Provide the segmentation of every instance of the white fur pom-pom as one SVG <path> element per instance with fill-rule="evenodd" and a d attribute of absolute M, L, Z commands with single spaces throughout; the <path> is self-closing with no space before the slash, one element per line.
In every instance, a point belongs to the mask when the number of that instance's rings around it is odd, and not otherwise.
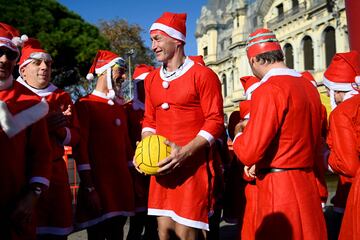
<path fill-rule="evenodd" d="M 22 41 L 23 42 L 29 41 L 27 40 L 29 39 L 27 35 L 23 34 L 20 38 Z"/>
<path fill-rule="evenodd" d="M 86 79 L 90 81 L 94 79 L 94 75 L 92 73 L 88 73 L 86 77 Z"/>
<path fill-rule="evenodd" d="M 22 42 L 20 38 L 21 37 L 13 37 L 12 40 L 13 43 L 18 47 L 22 46 Z"/>

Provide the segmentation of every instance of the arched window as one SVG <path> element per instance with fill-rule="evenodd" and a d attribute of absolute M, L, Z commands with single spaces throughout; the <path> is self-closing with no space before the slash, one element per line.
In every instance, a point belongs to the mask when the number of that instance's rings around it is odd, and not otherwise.
<path fill-rule="evenodd" d="M 230 94 L 233 92 L 234 88 L 234 73 L 235 72 L 231 71 L 229 84 L 228 85 L 228 89 L 227 93 Z"/>
<path fill-rule="evenodd" d="M 303 39 L 303 43 L 304 59 L 304 69 L 307 70 L 314 70 L 314 51 L 311 37 L 307 36 L 306 35 Z"/>
<path fill-rule="evenodd" d="M 325 49 L 326 63 L 326 67 L 328 67 L 332 59 L 336 52 L 336 46 L 335 33 L 335 29 L 332 27 L 327 27 L 324 31 L 324 37 Z"/>
<path fill-rule="evenodd" d="M 284 47 L 285 57 L 285 62 L 287 66 L 288 67 L 293 69 L 294 67 L 294 61 L 293 52 L 293 48 L 291 44 L 287 43 L 287 45 L 286 43 Z"/>
<path fill-rule="evenodd" d="M 227 81 L 226 76 L 227 75 L 223 74 L 221 80 L 222 78 L 222 87 L 223 93 L 224 95 L 222 96 L 226 97 L 227 95 Z"/>

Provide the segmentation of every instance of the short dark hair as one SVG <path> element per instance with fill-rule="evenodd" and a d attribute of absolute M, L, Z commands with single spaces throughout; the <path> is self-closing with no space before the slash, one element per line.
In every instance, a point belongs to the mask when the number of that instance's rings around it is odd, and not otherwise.
<path fill-rule="evenodd" d="M 280 62 L 284 61 L 284 55 L 282 50 L 276 50 L 274 51 L 266 52 L 258 55 L 254 58 L 256 58 L 256 61 L 261 61 L 263 63 L 271 63 Z"/>

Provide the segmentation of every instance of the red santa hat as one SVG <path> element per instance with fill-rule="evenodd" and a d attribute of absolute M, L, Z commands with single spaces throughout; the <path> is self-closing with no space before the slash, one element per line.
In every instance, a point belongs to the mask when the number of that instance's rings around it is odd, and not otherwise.
<path fill-rule="evenodd" d="M 18 53 L 19 53 L 19 51 L 18 46 L 19 48 L 22 44 L 24 40 L 25 41 L 27 40 L 27 36 L 26 35 L 22 35 L 20 38 L 20 32 L 15 28 L 7 24 L 0 22 L 0 47 L 3 46 L 9 48 L 9 49 Z"/>
<path fill-rule="evenodd" d="M 199 56 L 188 56 L 189 58 L 190 59 L 196 63 L 197 63 L 204 66 L 206 65 L 203 59 L 203 56 L 201 55 L 197 55 Z"/>
<path fill-rule="evenodd" d="M 43 49 L 42 48 L 40 43 L 37 39 L 33 38 L 30 38 L 26 41 L 25 42 L 21 52 L 21 57 L 19 63 L 19 69 L 20 69 L 25 66 L 29 63 L 34 60 L 39 60 L 52 61 L 50 54 L 49 54 Z"/>
<path fill-rule="evenodd" d="M 164 12 L 161 17 L 156 20 L 152 25 L 150 29 L 150 33 L 153 31 L 159 30 L 165 33 L 169 36 L 175 39 L 185 42 L 186 38 L 186 22 L 187 14 L 185 13 L 178 13 Z"/>
<path fill-rule="evenodd" d="M 317 85 L 316 81 L 313 76 L 309 71 L 305 71 L 301 73 L 302 77 L 308 80 L 316 87 L 317 87 Z"/>
<path fill-rule="evenodd" d="M 276 35 L 271 31 L 267 29 L 261 28 L 262 29 L 258 29 L 249 35 L 249 38 L 248 38 L 246 47 L 247 53 L 248 58 L 255 57 L 260 54 L 267 52 L 279 50 L 281 50 L 281 47 L 277 39 L 276 40 Z"/>
<path fill-rule="evenodd" d="M 126 68 L 126 64 L 124 60 L 121 57 L 114 53 L 110 51 L 106 50 L 99 50 L 93 61 L 93 63 L 86 77 L 89 81 L 94 79 L 94 74 L 98 75 L 103 73 L 103 72 L 107 71 L 106 79 L 108 91 L 107 96 L 109 99 L 109 104 L 112 105 L 115 103 L 111 100 L 115 99 L 116 95 L 112 85 L 112 76 L 111 67 L 117 64 L 122 68 Z"/>
<path fill-rule="evenodd" d="M 244 100 L 246 101 L 241 101 L 239 105 L 240 111 L 240 120 L 245 120 L 249 119 L 250 115 L 250 102 L 252 101 L 248 100 Z"/>
<path fill-rule="evenodd" d="M 246 96 L 247 100 L 250 100 L 253 92 L 256 88 L 260 86 L 260 81 L 257 77 L 253 76 L 244 76 L 240 78 L 240 81 L 244 89 L 244 95 Z"/>
<path fill-rule="evenodd" d="M 323 81 L 324 85 L 331 90 L 336 91 L 350 91 L 354 90 L 353 85 L 351 85 L 355 83 L 359 85 L 360 83 L 360 59 L 358 51 L 350 51 L 352 52 L 340 53 L 335 54 L 329 66 L 324 74 Z"/>
<path fill-rule="evenodd" d="M 86 77 L 89 81 L 94 79 L 94 74 L 98 75 L 102 73 L 116 64 L 118 64 L 122 67 L 126 68 L 126 65 L 124 59 L 112 52 L 107 50 L 99 50 L 96 55 L 93 61 L 93 63 Z"/>
<path fill-rule="evenodd" d="M 149 73 L 155 69 L 153 66 L 151 66 L 144 64 L 140 64 L 136 66 L 133 75 L 133 80 L 144 80 Z"/>

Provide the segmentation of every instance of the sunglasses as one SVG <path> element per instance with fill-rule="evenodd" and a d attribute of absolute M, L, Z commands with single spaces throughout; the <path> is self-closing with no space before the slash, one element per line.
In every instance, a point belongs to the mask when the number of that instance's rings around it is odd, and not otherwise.
<path fill-rule="evenodd" d="M 0 48 L 0 57 L 1 57 L 5 54 L 8 60 L 12 61 L 16 59 L 17 59 L 18 55 L 18 53 L 14 51 L 10 50 L 6 48 Z"/>

